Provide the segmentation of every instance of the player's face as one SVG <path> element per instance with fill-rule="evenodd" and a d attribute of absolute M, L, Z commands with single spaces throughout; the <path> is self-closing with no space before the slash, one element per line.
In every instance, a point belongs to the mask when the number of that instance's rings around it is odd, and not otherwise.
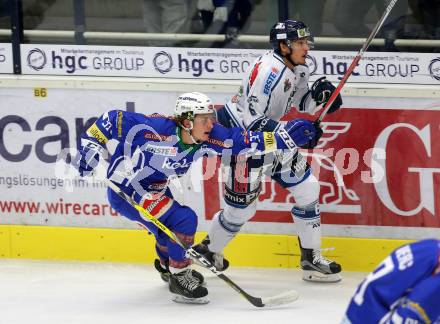
<path fill-rule="evenodd" d="M 193 124 L 192 135 L 196 140 L 201 141 L 207 141 L 209 137 L 211 131 L 213 127 L 216 120 L 215 119 L 215 115 L 213 114 L 197 114 L 194 118 Z"/>
<path fill-rule="evenodd" d="M 308 39 L 307 38 L 303 38 L 292 42 L 291 45 L 291 52 L 290 57 L 293 62 L 298 65 L 301 64 L 305 64 L 306 60 L 306 57 L 310 48 L 310 44 Z"/>

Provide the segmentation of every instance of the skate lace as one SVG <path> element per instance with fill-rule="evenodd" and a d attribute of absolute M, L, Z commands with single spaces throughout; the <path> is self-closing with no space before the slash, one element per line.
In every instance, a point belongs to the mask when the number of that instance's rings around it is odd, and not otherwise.
<path fill-rule="evenodd" d="M 177 276 L 178 282 L 179 280 L 180 285 L 187 289 L 191 291 L 195 290 L 199 285 L 199 281 L 192 275 L 192 271 L 191 269 L 187 269 L 184 274 L 180 276 Z"/>
<path fill-rule="evenodd" d="M 323 264 L 328 266 L 329 264 L 333 262 L 334 261 L 329 260 L 322 256 L 321 251 L 325 251 L 330 250 L 332 249 L 321 249 L 323 250 L 318 249 L 314 249 L 312 252 L 313 258 L 313 264 L 319 264 L 317 263 Z"/>

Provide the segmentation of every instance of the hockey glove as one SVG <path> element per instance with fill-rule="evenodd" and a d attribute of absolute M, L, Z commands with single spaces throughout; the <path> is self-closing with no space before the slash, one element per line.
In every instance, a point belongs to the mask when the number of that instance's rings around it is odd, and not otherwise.
<path fill-rule="evenodd" d="M 308 120 L 304 119 L 294 119 L 294 120 L 287 122 L 284 128 L 293 140 L 297 146 L 302 148 L 309 149 L 314 148 L 317 144 L 323 132 L 319 125 Z"/>
<path fill-rule="evenodd" d="M 79 173 L 82 177 L 92 175 L 93 171 L 98 164 L 100 159 L 106 151 L 104 147 L 103 147 L 97 142 L 93 141 L 89 139 L 84 139 L 84 137 L 81 141 L 81 147 L 78 153 L 75 157 L 72 162 L 77 169 Z"/>
<path fill-rule="evenodd" d="M 312 139 L 306 144 L 302 146 L 301 147 L 301 148 L 308 149 L 312 149 L 316 147 L 319 141 L 323 134 L 323 131 L 318 122 L 314 122 L 313 125 L 315 129 L 315 135 L 313 139 Z"/>
<path fill-rule="evenodd" d="M 331 82 L 327 81 L 325 77 L 321 77 L 314 82 L 311 89 L 312 97 L 318 105 L 324 104 L 325 105 L 330 98 L 332 93 L 336 89 Z M 340 94 L 338 94 L 331 106 L 328 113 L 334 112 L 340 108 L 343 102 Z"/>

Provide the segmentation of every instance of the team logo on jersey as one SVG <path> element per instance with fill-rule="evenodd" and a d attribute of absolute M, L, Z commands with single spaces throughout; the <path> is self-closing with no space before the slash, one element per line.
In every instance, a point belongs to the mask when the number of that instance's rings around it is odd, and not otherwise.
<path fill-rule="evenodd" d="M 174 161 L 169 158 L 166 158 L 163 163 L 162 168 L 174 170 L 181 168 L 188 168 L 190 167 L 192 163 L 191 161 L 187 161 L 187 159 L 185 158 L 180 161 Z"/>
<path fill-rule="evenodd" d="M 290 89 L 292 85 L 289 79 L 285 79 L 284 82 L 284 92 L 286 92 Z"/>
<path fill-rule="evenodd" d="M 177 148 L 175 147 L 152 145 L 153 144 L 148 144 L 145 150 L 150 153 L 157 155 L 168 156 L 176 156 L 177 154 Z"/>

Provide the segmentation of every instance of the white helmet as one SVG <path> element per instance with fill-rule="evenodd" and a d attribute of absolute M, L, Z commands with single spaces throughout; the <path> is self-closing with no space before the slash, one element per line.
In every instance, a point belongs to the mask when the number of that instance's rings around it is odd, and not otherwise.
<path fill-rule="evenodd" d="M 186 93 L 182 94 L 178 97 L 174 111 L 174 116 L 179 117 L 185 114 L 187 119 L 193 120 L 196 114 L 206 114 L 215 112 L 213 106 L 209 97 L 204 94 L 197 92 L 192 92 L 190 93 Z"/>

